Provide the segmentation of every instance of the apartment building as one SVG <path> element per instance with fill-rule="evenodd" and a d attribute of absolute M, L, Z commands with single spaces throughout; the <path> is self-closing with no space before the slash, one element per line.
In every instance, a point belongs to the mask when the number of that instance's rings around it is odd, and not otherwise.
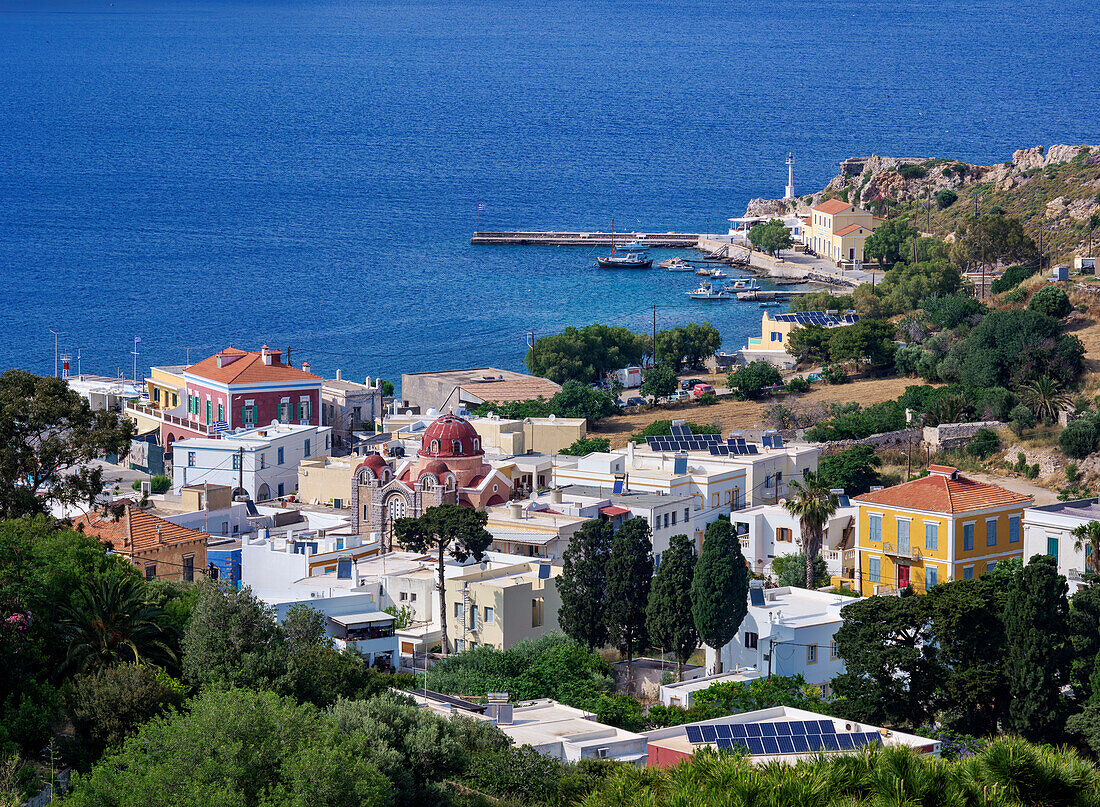
<path fill-rule="evenodd" d="M 448 637 L 457 651 L 487 645 L 504 650 L 525 639 L 535 639 L 547 633 L 559 631 L 557 615 L 561 601 L 554 579 L 562 569 L 545 562 L 530 562 L 483 569 L 477 566 L 445 579 Z"/>
<path fill-rule="evenodd" d="M 1071 595 L 1085 584 L 1084 575 L 1097 569 L 1090 545 L 1073 535 L 1073 531 L 1093 521 L 1100 521 L 1100 499 L 1092 498 L 1026 508 L 1023 514 L 1024 549 L 1023 556 L 1025 563 L 1036 554 L 1048 554 L 1057 560 L 1058 572 L 1066 577 Z"/>

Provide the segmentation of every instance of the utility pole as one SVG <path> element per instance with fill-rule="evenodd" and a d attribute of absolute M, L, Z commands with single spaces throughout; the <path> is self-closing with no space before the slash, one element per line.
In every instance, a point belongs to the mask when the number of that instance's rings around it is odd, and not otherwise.
<path fill-rule="evenodd" d="M 133 381 L 136 386 L 137 383 L 137 369 L 138 345 L 142 339 L 138 336 L 134 336 L 134 347 L 132 352 L 133 358 Z"/>
<path fill-rule="evenodd" d="M 286 366 L 292 366 L 291 361 L 291 347 L 287 345 L 286 350 Z"/>
<path fill-rule="evenodd" d="M 54 375 L 55 377 L 59 376 L 58 364 L 59 346 L 59 337 L 67 335 L 66 332 L 61 332 L 50 329 L 49 332 L 53 334 L 55 338 L 55 364 Z"/>
<path fill-rule="evenodd" d="M 652 327 L 653 331 L 653 363 L 655 367 L 657 364 L 657 354 L 656 331 L 656 306 L 654 303 L 653 308 L 653 323 Z"/>
<path fill-rule="evenodd" d="M 238 449 L 238 488 L 243 490 L 243 467 L 244 449 L 242 445 Z"/>
<path fill-rule="evenodd" d="M 1044 260 L 1044 226 L 1040 223 L 1039 228 L 1040 243 L 1039 244 L 1039 274 L 1042 276 Z"/>

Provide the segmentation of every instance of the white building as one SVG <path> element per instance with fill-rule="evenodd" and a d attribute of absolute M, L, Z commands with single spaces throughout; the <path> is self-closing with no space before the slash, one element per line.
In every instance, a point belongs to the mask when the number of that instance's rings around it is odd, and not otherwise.
<path fill-rule="evenodd" d="M 803 549 L 800 519 L 789 513 L 782 504 L 754 506 L 737 512 L 732 518 L 740 539 L 743 554 L 755 573 L 773 575 L 772 560 L 781 556 L 801 553 Z M 849 560 L 854 566 L 854 547 L 857 510 L 842 493 L 838 492 L 840 505 L 825 526 L 822 544 L 822 553 L 831 576 L 843 576 L 845 553 L 849 553 Z"/>
<path fill-rule="evenodd" d="M 695 694 L 712 686 L 721 683 L 746 682 L 762 677 L 762 673 L 754 669 L 742 670 L 736 669 L 730 672 L 699 676 L 688 680 L 661 685 L 659 689 L 659 696 L 662 703 L 666 706 L 677 706 L 685 708 L 689 708 L 693 705 Z"/>
<path fill-rule="evenodd" d="M 126 379 L 83 374 L 75 376 L 66 376 L 65 380 L 70 388 L 86 399 L 92 411 L 109 410 L 119 412 L 123 411 L 125 402 L 129 400 L 139 399 L 144 391 L 144 387 Z"/>
<path fill-rule="evenodd" d="M 842 625 L 841 609 L 857 599 L 808 589 L 783 587 L 772 589 L 751 588 L 747 614 L 734 639 L 721 650 L 720 659 L 723 669 L 756 669 L 762 673 L 787 676 L 802 675 L 808 683 L 821 687 L 823 694 L 828 694 L 829 684 L 835 676 L 845 671 L 844 663 L 837 653 L 834 638 L 835 632 Z M 706 661 L 708 669 L 713 669 L 718 658 L 713 648 L 706 647 Z"/>
<path fill-rule="evenodd" d="M 785 706 L 771 708 L 645 732 L 649 767 L 673 767 L 692 757 L 697 750 L 708 747 L 729 750 L 742 749 L 751 764 L 763 766 L 775 762 L 792 765 L 825 754 L 860 752 L 871 744 L 908 747 L 921 754 L 940 757 L 940 742 L 898 731 Z"/>
<path fill-rule="evenodd" d="M 380 610 L 377 587 L 363 587 L 356 591 L 349 591 L 337 596 L 319 597 L 280 603 L 275 606 L 276 616 L 281 621 L 285 620 L 288 612 L 293 605 L 304 605 L 320 612 L 326 617 L 326 629 L 338 649 L 356 651 L 370 666 L 379 663 L 385 666 L 396 667 L 398 658 L 398 639 L 395 629 L 395 617 Z"/>
<path fill-rule="evenodd" d="M 343 379 L 341 370 L 337 370 L 335 379 L 323 379 L 321 390 L 321 423 L 332 428 L 333 450 L 339 453 L 348 453 L 352 448 L 353 433 L 384 416 L 380 381 L 367 378 L 363 384 Z"/>
<path fill-rule="evenodd" d="M 236 490 L 241 488 L 253 501 L 264 501 L 293 494 L 298 486 L 298 464 L 304 458 L 326 454 L 331 451 L 331 427 L 275 423 L 269 426 L 238 430 L 218 438 L 192 438 L 176 441 L 173 447 L 173 492 L 177 492 L 185 486 L 205 483 L 226 485 Z"/>
<path fill-rule="evenodd" d="M 1100 521 L 1100 498 L 1087 499 L 1027 508 L 1023 512 L 1022 522 L 1024 537 L 1023 559 L 1025 563 L 1036 554 L 1046 554 L 1056 557 L 1058 572 L 1066 576 L 1071 594 L 1084 585 L 1083 574 L 1090 570 L 1087 565 L 1091 559 L 1091 549 L 1083 541 L 1080 550 L 1074 546 L 1079 540 L 1072 535 L 1073 529 L 1093 521 Z"/>

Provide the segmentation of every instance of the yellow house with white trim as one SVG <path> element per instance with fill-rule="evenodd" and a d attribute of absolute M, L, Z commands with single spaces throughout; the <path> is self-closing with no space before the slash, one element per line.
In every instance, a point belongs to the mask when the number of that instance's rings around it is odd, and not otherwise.
<path fill-rule="evenodd" d="M 1033 504 L 1033 497 L 960 476 L 957 468 L 932 465 L 927 476 L 851 499 L 858 509 L 856 553 L 857 588 L 863 596 L 894 592 L 909 587 L 921 594 L 940 582 L 978 577 L 1003 560 L 1023 557 L 1022 511 Z"/>
<path fill-rule="evenodd" d="M 832 199 L 818 204 L 811 209 L 811 216 L 806 225 L 803 242 L 817 254 L 839 263 L 864 260 L 864 245 L 867 238 L 883 220 L 856 205 L 837 199 Z"/>

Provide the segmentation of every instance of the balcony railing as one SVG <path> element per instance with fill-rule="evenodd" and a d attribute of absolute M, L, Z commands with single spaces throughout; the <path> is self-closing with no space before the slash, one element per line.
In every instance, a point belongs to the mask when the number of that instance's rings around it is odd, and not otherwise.
<path fill-rule="evenodd" d="M 905 589 L 898 588 L 894 586 L 882 585 L 875 584 L 874 591 L 876 595 L 889 596 L 900 596 Z"/>
<path fill-rule="evenodd" d="M 741 537 L 739 540 L 742 550 L 746 550 L 750 548 L 750 542 L 748 537 Z"/>
<path fill-rule="evenodd" d="M 919 561 L 922 557 L 920 550 L 916 547 L 912 545 L 904 546 L 900 547 L 892 542 L 884 541 L 882 545 L 884 554 L 900 557 L 908 558 Z"/>
<path fill-rule="evenodd" d="M 128 402 L 126 406 L 127 412 L 132 411 L 143 416 L 159 420 L 169 424 L 175 425 L 208 435 L 214 434 L 212 427 L 200 422 L 190 420 L 176 416 L 154 406 L 143 404 Z"/>

